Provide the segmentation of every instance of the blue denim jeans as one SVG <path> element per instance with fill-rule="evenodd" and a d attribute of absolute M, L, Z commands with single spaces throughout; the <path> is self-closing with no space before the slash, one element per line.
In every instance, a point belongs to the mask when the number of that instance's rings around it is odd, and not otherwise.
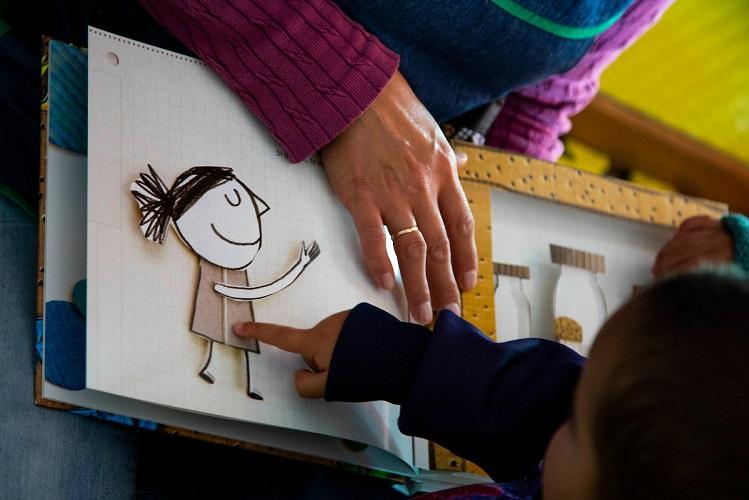
<path fill-rule="evenodd" d="M 59 411 L 35 407 L 33 393 L 34 357 L 34 320 L 35 300 L 37 223 L 31 216 L 4 196 L 0 196 L 0 274 L 3 278 L 0 288 L 0 364 L 3 370 L 0 383 L 0 498 L 84 499 L 89 498 L 133 498 L 135 490 L 137 436 L 129 430 Z"/>

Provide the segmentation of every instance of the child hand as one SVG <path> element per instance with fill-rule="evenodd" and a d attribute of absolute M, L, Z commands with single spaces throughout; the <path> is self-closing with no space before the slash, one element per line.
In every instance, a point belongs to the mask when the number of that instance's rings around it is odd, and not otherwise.
<path fill-rule="evenodd" d="M 235 334 L 241 337 L 254 338 L 262 342 L 275 346 L 285 351 L 300 354 L 310 369 L 299 369 L 295 375 L 295 384 L 297 392 L 303 397 L 312 398 L 321 398 L 325 396 L 325 391 L 332 354 L 342 327 L 350 311 L 346 310 L 329 316 L 310 329 L 300 329 L 279 325 L 253 322 L 239 323 L 233 327 Z"/>
<path fill-rule="evenodd" d="M 674 237 L 659 252 L 652 270 L 653 274 L 658 278 L 668 274 L 688 271 L 706 262 L 719 264 L 731 262 L 734 257 L 734 247 L 732 238 L 721 221 L 705 216 L 698 216 L 685 220 Z"/>

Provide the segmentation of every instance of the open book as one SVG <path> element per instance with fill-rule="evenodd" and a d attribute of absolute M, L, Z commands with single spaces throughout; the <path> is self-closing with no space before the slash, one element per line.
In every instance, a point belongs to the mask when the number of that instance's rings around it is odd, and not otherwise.
<path fill-rule="evenodd" d="M 328 315 L 367 301 L 407 320 L 403 291 L 385 292 L 374 286 L 365 271 L 353 222 L 333 194 L 320 164 L 314 158 L 299 166 L 288 163 L 264 128 L 202 62 L 91 28 L 89 38 L 88 67 L 87 156 L 60 146 L 76 118 L 87 116 L 68 80 L 86 70 L 86 56 L 75 48 L 53 42 L 49 52 L 49 120 L 52 137 L 47 146 L 44 297 L 46 359 L 43 398 L 114 413 L 405 476 L 413 476 L 429 465 L 428 446 L 397 431 L 398 408 L 386 402 L 347 404 L 303 399 L 295 393 L 293 378 L 295 369 L 305 366 L 300 357 L 234 336 L 232 323 L 251 320 L 309 327 Z M 59 376 L 60 337 L 69 333 L 58 328 L 70 314 L 74 285 L 85 278 L 85 377 L 69 391 L 70 377 Z"/>
<path fill-rule="evenodd" d="M 293 372 L 306 365 L 298 356 L 234 336 L 230 326 L 237 321 L 258 321 L 308 327 L 330 314 L 367 301 L 404 320 L 408 319 L 403 293 L 378 290 L 367 276 L 352 219 L 333 195 L 320 164 L 314 158 L 300 165 L 290 165 L 261 124 L 201 61 L 90 28 L 88 56 L 76 48 L 52 42 L 49 52 L 49 73 L 43 255 L 43 399 L 117 414 L 239 442 L 411 478 L 412 491 L 485 480 L 438 447 L 398 432 L 398 408 L 385 402 L 346 404 L 302 399 L 294 391 Z M 557 338 L 585 353 L 605 317 L 632 294 L 633 286 L 646 285 L 655 251 L 673 234 L 673 226 L 691 214 L 722 214 L 724 205 L 641 189 L 550 164 L 468 147 L 469 164 L 461 176 L 476 219 L 480 284 L 463 298 L 463 316 L 500 340 L 531 336 Z M 453 472 L 429 472 L 433 465 Z"/>

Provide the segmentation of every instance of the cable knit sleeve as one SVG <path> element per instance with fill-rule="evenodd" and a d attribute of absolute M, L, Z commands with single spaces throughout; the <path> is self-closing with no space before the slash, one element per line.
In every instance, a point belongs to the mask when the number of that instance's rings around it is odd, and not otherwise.
<path fill-rule="evenodd" d="M 573 68 L 562 74 L 552 76 L 536 84 L 522 88 L 508 95 L 501 113 L 487 134 L 485 144 L 550 161 L 557 161 L 564 149 L 560 137 L 571 130 L 570 118 L 578 113 L 590 103 L 598 92 L 600 76 L 604 69 L 653 25 L 675 0 L 635 0 L 616 24 L 596 38 L 591 48 Z"/>
<path fill-rule="evenodd" d="M 301 161 L 334 139 L 370 105 L 397 69 L 399 57 L 347 16 L 330 0 L 139 0 L 146 10 L 161 24 L 213 69 L 267 127 L 281 145 L 292 162 Z"/>

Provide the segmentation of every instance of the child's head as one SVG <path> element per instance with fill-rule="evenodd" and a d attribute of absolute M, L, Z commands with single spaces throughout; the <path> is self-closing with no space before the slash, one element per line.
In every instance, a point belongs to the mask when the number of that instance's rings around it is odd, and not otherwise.
<path fill-rule="evenodd" d="M 216 265 L 230 269 L 240 269 L 250 265 L 261 245 L 261 227 L 260 216 L 268 210 L 267 205 L 235 176 L 231 168 L 210 166 L 194 167 L 187 170 L 176 178 L 169 190 L 149 164 L 149 174 L 142 173 L 132 185 L 131 190 L 138 203 L 143 215 L 140 225 L 146 237 L 162 244 L 171 221 L 181 238 L 195 253 Z"/>
<path fill-rule="evenodd" d="M 546 500 L 569 499 L 660 499 L 748 498 L 749 492 L 749 281 L 722 273 L 701 272 L 675 277 L 656 284 L 623 307 L 604 325 L 593 347 L 575 397 L 574 418 L 557 431 L 547 451 L 544 469 L 544 496 Z"/>

